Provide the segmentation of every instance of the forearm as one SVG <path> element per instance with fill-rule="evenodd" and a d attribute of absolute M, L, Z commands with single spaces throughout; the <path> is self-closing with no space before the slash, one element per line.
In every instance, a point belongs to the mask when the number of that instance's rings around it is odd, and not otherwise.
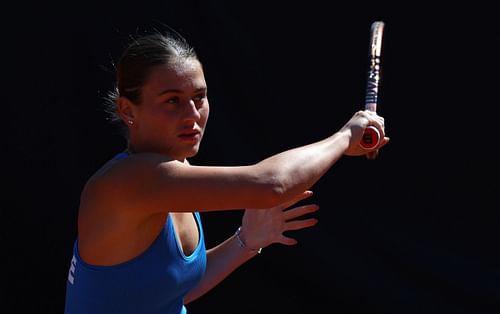
<path fill-rule="evenodd" d="M 212 249 L 207 250 L 207 265 L 205 273 L 198 285 L 185 296 L 184 301 L 186 304 L 198 298 L 206 293 L 218 284 L 241 265 L 256 255 L 257 253 L 241 247 L 240 246 L 235 236 L 234 235 Z"/>
<path fill-rule="evenodd" d="M 335 134 L 321 141 L 282 152 L 259 162 L 256 166 L 259 172 L 272 177 L 276 180 L 278 188 L 276 189 L 277 193 L 276 202 L 281 203 L 307 190 L 319 180 L 343 155 L 349 145 L 350 137 L 347 133 L 335 133 Z"/>

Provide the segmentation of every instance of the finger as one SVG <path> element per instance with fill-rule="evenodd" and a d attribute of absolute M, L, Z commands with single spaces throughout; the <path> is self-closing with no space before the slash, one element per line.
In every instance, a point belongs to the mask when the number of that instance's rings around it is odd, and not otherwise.
<path fill-rule="evenodd" d="M 376 119 L 371 119 L 368 124 L 369 126 L 373 126 L 377 128 L 381 133 L 382 134 L 384 134 L 385 130 L 385 127 L 383 121 L 382 122 Z"/>
<path fill-rule="evenodd" d="M 309 190 L 307 190 L 288 201 L 279 205 L 278 207 L 281 209 L 284 209 L 289 207 L 299 202 L 300 201 L 312 196 L 313 194 L 313 192 Z"/>
<path fill-rule="evenodd" d="M 384 123 L 385 118 L 379 115 L 375 112 L 368 110 L 366 111 L 371 118 L 375 120 L 376 120 L 383 125 Z"/>
<path fill-rule="evenodd" d="M 281 235 L 278 241 L 280 243 L 286 245 L 294 245 L 298 243 L 298 241 L 292 238 Z"/>
<path fill-rule="evenodd" d="M 388 137 L 384 137 L 384 138 L 381 142 L 378 148 L 380 148 L 386 145 L 390 140 L 390 138 Z"/>
<path fill-rule="evenodd" d="M 310 213 L 315 212 L 319 209 L 319 206 L 314 204 L 309 204 L 311 205 L 306 205 L 293 208 L 288 210 L 284 212 L 284 219 L 286 220 L 290 220 Z"/>
<path fill-rule="evenodd" d="M 306 228 L 315 226 L 318 222 L 318 219 L 314 218 L 308 218 L 310 219 L 297 220 L 286 222 L 284 227 L 284 231 L 294 230 L 298 230 Z"/>

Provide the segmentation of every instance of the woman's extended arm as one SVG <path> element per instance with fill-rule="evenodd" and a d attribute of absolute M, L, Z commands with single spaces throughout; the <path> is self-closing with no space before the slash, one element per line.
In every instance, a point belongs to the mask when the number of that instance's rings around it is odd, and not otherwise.
<path fill-rule="evenodd" d="M 167 211 L 171 212 L 182 211 L 204 211 L 249 208 L 269 208 L 288 201 L 309 188 L 315 183 L 344 155 L 359 155 L 367 153 L 358 144 L 364 129 L 369 121 L 378 128 L 383 136 L 383 120 L 371 117 L 369 113 L 362 111 L 356 114 L 340 131 L 323 140 L 279 153 L 250 166 L 219 167 L 209 166 L 192 166 L 186 163 L 170 160 L 163 156 L 152 154 L 136 154 L 116 164 L 101 181 L 112 180 L 103 185 L 108 196 L 117 193 L 117 197 L 127 196 L 122 202 L 125 207 L 141 203 L 140 210 L 155 212 Z M 377 149 L 384 145 L 389 140 L 386 138 Z"/>

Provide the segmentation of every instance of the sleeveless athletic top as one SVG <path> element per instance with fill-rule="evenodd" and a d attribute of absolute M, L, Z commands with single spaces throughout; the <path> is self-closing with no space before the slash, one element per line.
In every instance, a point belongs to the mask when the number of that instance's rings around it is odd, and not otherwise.
<path fill-rule="evenodd" d="M 178 242 L 170 216 L 158 236 L 148 248 L 140 255 L 128 261 L 112 266 L 98 266 L 87 264 L 80 258 L 78 250 L 78 239 L 74 242 L 73 252 L 66 287 L 65 314 L 163 314 L 178 314 L 187 312 L 183 302 L 184 296 L 201 280 L 206 268 L 206 253 L 201 218 L 199 212 L 193 212 L 198 226 L 199 242 L 194 252 L 187 257 Z M 118 154 L 118 158 L 126 157 L 126 154 Z"/>

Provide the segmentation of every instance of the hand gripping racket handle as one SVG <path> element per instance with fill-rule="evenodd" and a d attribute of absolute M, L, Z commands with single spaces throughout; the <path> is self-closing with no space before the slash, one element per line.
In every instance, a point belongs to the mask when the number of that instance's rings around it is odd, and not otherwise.
<path fill-rule="evenodd" d="M 372 149 L 378 145 L 380 140 L 380 133 L 376 127 L 372 126 L 367 126 L 364 131 L 360 144 L 363 148 L 368 150 Z M 376 111 L 376 103 L 377 102 L 373 102 L 373 97 L 378 97 L 373 91 L 374 87 L 370 85 L 370 77 L 369 79 L 367 94 L 367 101 L 365 104 L 365 109 L 367 110 Z M 368 99 L 370 96 L 372 99 Z"/>

